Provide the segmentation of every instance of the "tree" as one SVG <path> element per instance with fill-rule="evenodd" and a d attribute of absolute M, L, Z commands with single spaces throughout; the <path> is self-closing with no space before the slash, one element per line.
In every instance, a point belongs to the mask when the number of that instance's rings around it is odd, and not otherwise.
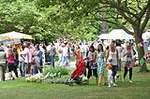
<path fill-rule="evenodd" d="M 90 18 L 94 16 L 85 16 L 84 12 L 84 17 L 82 17 L 82 9 L 81 10 L 80 6 L 83 7 L 85 6 L 79 2 L 76 4 L 70 0 L 71 1 L 65 0 L 15 0 L 1 0 L 0 3 L 0 32 L 3 33 L 13 31 L 21 32 L 33 35 L 33 36 L 36 40 L 37 41 L 43 41 L 47 43 L 57 38 L 64 36 L 68 38 L 73 37 L 73 39 L 84 39 L 89 40 L 99 33 L 100 29 L 100 23 L 95 20 L 96 19 Z M 83 10 L 83 11 L 87 11 L 85 10 Z M 74 8 L 77 7 L 79 8 Z"/>
<path fill-rule="evenodd" d="M 8 0 L 4 1 L 0 1 L 0 9 L 1 7 L 0 16 L 1 20 L 0 21 L 1 24 L 0 29 L 1 33 L 13 31 L 23 32 L 26 33 L 30 33 L 30 28 L 36 24 L 37 24 L 37 18 L 39 15 L 39 14 L 36 8 L 32 2 L 28 2 L 23 0 L 22 1 L 18 0 Z"/>
<path fill-rule="evenodd" d="M 146 30 L 147 26 L 148 23 L 149 26 L 150 8 L 150 0 L 1 0 L 0 3 L 0 32 L 6 32 L 13 31 L 24 32 L 28 34 L 31 34 L 37 38 L 37 40 L 41 40 L 47 42 L 48 42 L 57 38 L 58 37 L 64 36 L 69 38 L 72 37 L 75 39 L 88 39 L 88 40 L 94 37 L 99 34 L 99 33 L 103 28 L 108 27 L 106 23 L 107 22 L 109 26 L 109 28 L 121 28 L 128 32 L 130 34 L 134 35 L 140 61 L 143 58 L 144 54 L 144 50 L 142 44 L 143 40 L 142 37 L 142 33 Z M 147 69 L 146 64 L 141 64 L 141 71 L 146 71 Z M 104 23 L 101 25 L 102 21 Z M 107 29 L 103 31 L 107 31 Z"/>
<path fill-rule="evenodd" d="M 71 15 L 70 15 L 73 19 L 77 18 L 90 17 L 90 21 L 91 20 L 95 19 L 97 22 L 100 21 L 108 22 L 110 27 L 113 23 L 113 27 L 121 28 L 123 29 L 135 37 L 135 42 L 137 47 L 138 55 L 139 60 L 143 59 L 145 53 L 144 52 L 143 44 L 142 33 L 146 30 L 146 26 L 149 21 L 150 15 L 150 0 L 67 0 L 55 0 L 55 2 L 64 3 L 64 8 L 68 8 L 68 9 L 71 13 Z M 143 71 L 147 71 L 147 67 L 145 62 L 144 64 L 140 64 L 141 66 L 140 70 Z"/>
<path fill-rule="evenodd" d="M 111 9 L 114 10 L 114 15 L 110 17 L 110 16 L 106 18 L 103 19 L 101 19 L 116 25 L 122 28 L 126 31 L 131 34 L 135 37 L 136 47 L 137 45 L 138 57 L 140 61 L 144 56 L 145 55 L 143 45 L 142 33 L 144 33 L 145 29 L 150 17 L 150 0 L 118 0 L 102 0 L 99 2 L 103 5 L 101 6 L 106 6 Z M 144 64 L 140 64 L 141 66 L 140 70 L 143 71 L 147 71 L 147 67 L 145 62 Z M 132 27 L 133 31 L 129 30 L 131 29 L 126 28 L 126 24 L 128 24 Z M 115 22 L 110 19 L 113 19 L 117 22 Z M 107 10 L 108 11 L 107 13 L 111 12 Z M 123 20 L 123 22 L 119 21 L 122 20 Z"/>

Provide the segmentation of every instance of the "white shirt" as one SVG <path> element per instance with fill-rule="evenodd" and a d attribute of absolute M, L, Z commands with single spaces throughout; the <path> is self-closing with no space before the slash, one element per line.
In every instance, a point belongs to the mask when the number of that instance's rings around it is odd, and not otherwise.
<path fill-rule="evenodd" d="M 65 56 L 69 56 L 68 49 L 68 47 L 63 47 L 62 50 L 62 55 Z"/>
<path fill-rule="evenodd" d="M 109 54 L 107 62 L 113 65 L 118 65 L 117 60 L 117 51 L 113 52 L 109 51 Z M 111 61 L 110 62 L 110 60 L 111 60 Z"/>
<path fill-rule="evenodd" d="M 25 63 L 31 63 L 32 59 L 32 52 L 29 48 L 25 48 L 24 51 L 25 59 Z"/>
<path fill-rule="evenodd" d="M 19 54 L 19 61 L 21 62 L 26 61 L 23 59 L 25 59 L 24 55 L 25 57 L 24 52 L 25 51 L 21 51 Z M 21 57 L 21 55 L 22 55 L 22 56 Z"/>
<path fill-rule="evenodd" d="M 47 51 L 49 51 L 51 47 L 51 45 L 49 45 L 46 47 Z"/>
<path fill-rule="evenodd" d="M 123 61 L 127 61 L 127 56 L 124 56 L 127 52 L 127 48 L 125 48 L 123 52 L 122 52 L 124 57 L 123 57 Z M 133 49 L 131 52 L 132 59 L 134 59 L 135 55 L 134 57 Z"/>
<path fill-rule="evenodd" d="M 122 53 L 121 55 L 123 48 L 119 46 L 116 47 L 116 48 L 118 52 L 118 58 L 121 59 L 122 57 Z"/>

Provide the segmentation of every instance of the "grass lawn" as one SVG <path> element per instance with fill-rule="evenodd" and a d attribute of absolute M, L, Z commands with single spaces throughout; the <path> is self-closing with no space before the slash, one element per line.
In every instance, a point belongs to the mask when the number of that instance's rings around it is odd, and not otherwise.
<path fill-rule="evenodd" d="M 107 86 L 98 87 L 96 86 L 94 81 L 92 81 L 91 80 L 90 85 L 82 86 L 77 85 L 75 86 L 71 86 L 56 84 L 46 84 L 30 83 L 26 82 L 23 80 L 8 81 L 4 82 L 0 82 L 0 99 L 150 99 L 150 73 L 140 73 L 134 72 L 134 78 L 133 76 L 134 81 L 135 82 L 131 84 L 127 82 L 118 82 L 118 85 L 120 86 L 113 88 L 107 88 Z"/>

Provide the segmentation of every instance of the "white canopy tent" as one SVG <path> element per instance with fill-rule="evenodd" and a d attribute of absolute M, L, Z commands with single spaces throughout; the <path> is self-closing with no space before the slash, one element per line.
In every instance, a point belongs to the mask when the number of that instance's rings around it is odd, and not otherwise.
<path fill-rule="evenodd" d="M 109 34 L 102 34 L 98 37 L 101 39 L 109 39 L 114 40 L 118 39 L 123 40 L 130 40 L 134 39 L 134 37 L 126 32 L 122 29 L 116 29 L 112 30 Z"/>
<path fill-rule="evenodd" d="M 142 34 L 142 38 L 145 40 L 146 40 L 150 39 L 150 32 L 146 32 Z"/>
<path fill-rule="evenodd" d="M 99 39 L 109 39 L 109 34 L 101 34 L 99 37 L 98 35 Z"/>
<path fill-rule="evenodd" d="M 118 39 L 123 40 L 121 39 L 130 40 L 134 39 L 134 37 L 126 32 L 122 29 L 116 29 L 112 30 L 109 34 L 110 38 L 114 40 Z"/>
<path fill-rule="evenodd" d="M 11 32 L 0 34 L 0 38 L 1 42 L 3 40 L 14 40 L 27 39 L 33 39 L 31 35 L 29 35 L 17 32 L 13 31 L 14 32 Z"/>

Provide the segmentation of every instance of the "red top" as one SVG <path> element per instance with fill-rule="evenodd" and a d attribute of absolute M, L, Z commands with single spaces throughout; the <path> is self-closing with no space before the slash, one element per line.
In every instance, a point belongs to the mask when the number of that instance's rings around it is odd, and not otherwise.
<path fill-rule="evenodd" d="M 12 64 L 14 63 L 15 59 L 14 54 L 8 54 L 7 61 L 7 63 Z"/>

